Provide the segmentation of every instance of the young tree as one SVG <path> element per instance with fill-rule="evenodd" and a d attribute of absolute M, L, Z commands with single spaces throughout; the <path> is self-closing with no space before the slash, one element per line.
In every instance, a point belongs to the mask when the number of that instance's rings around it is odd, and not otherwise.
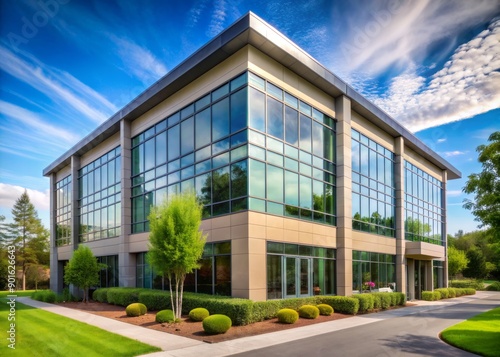
<path fill-rule="evenodd" d="M 468 176 L 468 180 L 463 190 L 466 194 L 474 194 L 474 200 L 464 200 L 464 208 L 471 210 L 477 221 L 481 222 L 481 227 L 486 227 L 491 228 L 495 235 L 497 240 L 500 241 L 500 130 L 491 134 L 488 140 L 491 144 L 478 146 L 478 160 L 482 165 L 482 172 L 477 174 L 472 174 Z"/>
<path fill-rule="evenodd" d="M 450 277 L 454 277 L 461 272 L 467 267 L 468 260 L 464 251 L 459 250 L 453 246 L 449 246 L 447 249 L 448 253 L 448 271 Z"/>
<path fill-rule="evenodd" d="M 182 311 L 182 303 L 184 282 L 186 275 L 199 267 L 198 261 L 202 256 L 206 238 L 200 230 L 202 214 L 202 205 L 198 202 L 194 193 L 190 192 L 175 195 L 164 201 L 158 206 L 152 207 L 149 217 L 150 227 L 148 261 L 157 270 L 164 276 L 168 278 L 170 291 L 172 309 L 176 318 L 180 318 Z M 175 291 L 172 290 L 172 282 L 175 282 Z"/>
<path fill-rule="evenodd" d="M 72 284 L 83 290 L 83 302 L 87 303 L 89 301 L 88 292 L 89 288 L 99 283 L 99 273 L 103 265 L 98 263 L 89 247 L 80 244 L 77 250 L 75 250 L 72 257 L 66 266 L 65 265 L 64 279 L 67 284 Z"/>
<path fill-rule="evenodd" d="M 10 226 L 10 232 L 11 240 L 9 244 L 16 246 L 16 258 L 22 274 L 22 289 L 26 290 L 26 273 L 31 264 L 35 265 L 39 264 L 38 257 L 44 252 L 38 252 L 36 248 L 45 247 L 46 250 L 48 246 L 47 240 L 49 235 L 47 231 L 43 226 L 38 216 L 34 206 L 31 202 L 26 190 L 17 200 L 12 210 L 13 222 Z"/>
<path fill-rule="evenodd" d="M 469 278 L 480 279 L 484 279 L 488 273 L 487 270 L 486 260 L 481 250 L 476 247 L 471 248 L 473 249 L 468 250 L 466 254 L 468 261 L 467 267 L 463 271 L 464 276 Z"/>

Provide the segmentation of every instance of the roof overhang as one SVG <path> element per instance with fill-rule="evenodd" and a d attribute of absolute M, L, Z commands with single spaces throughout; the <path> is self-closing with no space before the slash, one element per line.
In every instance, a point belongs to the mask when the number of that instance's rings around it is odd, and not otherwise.
<path fill-rule="evenodd" d="M 176 92 L 231 56 L 246 45 L 251 45 L 316 86 L 334 98 L 343 95 L 350 97 L 352 109 L 365 117 L 394 137 L 402 136 L 407 146 L 441 169 L 448 171 L 448 179 L 461 178 L 461 172 L 429 148 L 411 133 L 378 107 L 369 101 L 322 65 L 294 43 L 270 25 L 253 13 L 249 12 L 220 34 L 168 73 L 75 145 L 46 168 L 42 174 L 46 176 L 61 169 L 70 163 L 71 156 L 75 155 L 80 156 L 120 130 L 120 120 L 132 121 L 160 103 Z"/>
<path fill-rule="evenodd" d="M 445 259 L 445 247 L 438 245 L 425 242 L 413 241 L 405 241 L 405 257 L 420 260 Z"/>

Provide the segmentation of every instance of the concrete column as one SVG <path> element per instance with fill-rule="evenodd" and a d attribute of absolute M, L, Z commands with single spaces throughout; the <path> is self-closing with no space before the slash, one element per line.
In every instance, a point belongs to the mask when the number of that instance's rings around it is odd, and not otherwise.
<path fill-rule="evenodd" d="M 79 196 L 78 181 L 78 171 L 80 168 L 80 157 L 73 155 L 71 158 L 71 175 L 72 179 L 71 184 L 71 244 L 74 250 L 78 249 L 79 241 L 79 217 L 78 200 Z"/>
<path fill-rule="evenodd" d="M 56 239 L 57 226 L 56 217 L 56 211 L 57 193 L 55 188 L 56 182 L 56 174 L 52 173 L 50 176 L 50 186 L 49 190 L 50 204 L 50 219 L 49 223 L 50 235 L 50 289 L 58 293 L 61 293 L 63 288 L 63 271 L 59 265 L 58 260 L 58 251 Z"/>
<path fill-rule="evenodd" d="M 118 256 L 118 262 L 119 286 L 126 287 L 135 287 L 136 283 L 136 254 L 129 254 L 129 242 L 131 231 L 131 142 L 131 123 L 122 119 L 120 123 L 120 136 L 121 158 L 121 230 Z"/>
<path fill-rule="evenodd" d="M 337 123 L 336 128 L 336 172 L 337 186 L 336 188 L 337 214 L 337 294 L 347 296 L 352 295 L 352 184 L 351 139 L 351 100 L 343 95 L 335 99 L 335 107 Z"/>
<path fill-rule="evenodd" d="M 404 220 L 405 190 L 404 161 L 404 140 L 402 136 L 395 138 L 395 153 L 394 176 L 396 192 L 395 222 L 396 244 L 396 290 L 406 294 L 406 285 L 405 252 L 405 229 Z"/>
<path fill-rule="evenodd" d="M 415 299 L 415 284 L 414 280 L 415 274 L 415 260 L 413 259 L 407 259 L 407 265 L 409 281 L 408 282 L 408 286 L 407 297 L 412 300 Z"/>
<path fill-rule="evenodd" d="M 433 265 L 432 260 L 428 260 L 430 261 L 425 261 L 425 267 L 426 267 L 425 271 L 426 277 L 425 281 L 426 283 L 425 290 L 429 291 L 433 291 L 434 290 L 433 269 Z"/>
<path fill-rule="evenodd" d="M 447 234 L 448 236 L 447 229 L 447 201 L 446 197 L 447 183 L 447 171 L 443 169 L 442 180 L 443 187 L 442 192 L 442 205 L 444 220 L 442 228 L 445 239 L 445 243 L 444 247 L 445 253 L 445 257 L 444 255 L 445 260 L 443 266 L 443 286 L 447 288 L 449 283 L 448 274 L 448 262 L 447 253 L 448 249 L 447 244 Z"/>

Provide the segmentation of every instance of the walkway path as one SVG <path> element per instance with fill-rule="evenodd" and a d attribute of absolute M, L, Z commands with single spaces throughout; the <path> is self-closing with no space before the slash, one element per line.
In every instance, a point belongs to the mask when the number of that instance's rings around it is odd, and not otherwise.
<path fill-rule="evenodd" d="M 81 311 L 44 303 L 25 298 L 17 299 L 22 303 L 81 321 L 102 328 L 111 332 L 135 339 L 161 348 L 162 351 L 146 355 L 150 357 L 175 357 L 226 356 L 253 351 L 252 355 L 264 350 L 261 355 L 268 355 L 265 349 L 274 346 L 290 344 L 298 340 L 316 338 L 321 335 L 380 322 L 391 319 L 425 313 L 434 310 L 445 309 L 453 305 L 472 302 L 493 297 L 497 304 L 500 304 L 500 293 L 490 292 L 477 292 L 476 295 L 432 302 L 418 301 L 417 306 L 358 316 L 281 331 L 222 342 L 214 344 L 208 344 L 203 342 L 145 328 L 91 314 Z M 288 352 L 286 356 L 304 355 L 295 350 L 296 354 Z M 459 321 L 450 320 L 451 325 Z M 433 337 L 443 344 L 436 335 Z M 471 354 L 460 354 L 464 356 Z"/>

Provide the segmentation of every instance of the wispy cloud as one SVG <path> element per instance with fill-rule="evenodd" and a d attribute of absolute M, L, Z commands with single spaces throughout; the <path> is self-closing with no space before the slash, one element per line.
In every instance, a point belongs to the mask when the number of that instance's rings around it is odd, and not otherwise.
<path fill-rule="evenodd" d="M 441 138 L 437 140 L 437 143 L 442 143 L 447 141 L 447 139 L 445 138 Z"/>
<path fill-rule="evenodd" d="M 451 197 L 455 197 L 462 196 L 464 193 L 460 190 L 447 190 L 446 193 L 447 196 Z"/>
<path fill-rule="evenodd" d="M 26 190 L 29 196 L 31 201 L 37 210 L 49 210 L 50 206 L 49 190 L 41 191 L 31 189 L 27 189 L 23 187 L 15 185 L 0 183 L 0 207 L 9 209 L 13 207 L 16 201 L 24 192 Z"/>
<path fill-rule="evenodd" d="M 426 80 L 414 67 L 393 79 L 390 89 L 386 95 L 381 98 L 372 98 L 374 102 L 414 132 L 472 117 L 500 107 L 500 42 L 500 18 L 492 21 L 487 30 L 483 31 L 470 41 L 458 47 L 444 67 L 433 75 L 429 83 L 425 84 Z"/>
<path fill-rule="evenodd" d="M 0 68 L 7 73 L 37 90 L 57 103 L 67 105 L 94 122 L 101 123 L 117 110 L 115 106 L 98 93 L 68 73 L 49 67 L 30 55 L 17 55 L 5 47 L 0 44 Z"/>
<path fill-rule="evenodd" d="M 454 157 L 464 155 L 468 152 L 464 151 L 460 151 L 456 150 L 454 151 L 450 151 L 441 153 L 441 155 L 442 155 L 449 158 L 450 157 Z"/>
<path fill-rule="evenodd" d="M 213 6 L 213 10 L 208 29 L 207 34 L 209 37 L 213 37 L 220 33 L 224 28 L 224 24 L 226 19 L 227 13 L 226 15 L 227 8 L 225 0 L 216 0 Z"/>

